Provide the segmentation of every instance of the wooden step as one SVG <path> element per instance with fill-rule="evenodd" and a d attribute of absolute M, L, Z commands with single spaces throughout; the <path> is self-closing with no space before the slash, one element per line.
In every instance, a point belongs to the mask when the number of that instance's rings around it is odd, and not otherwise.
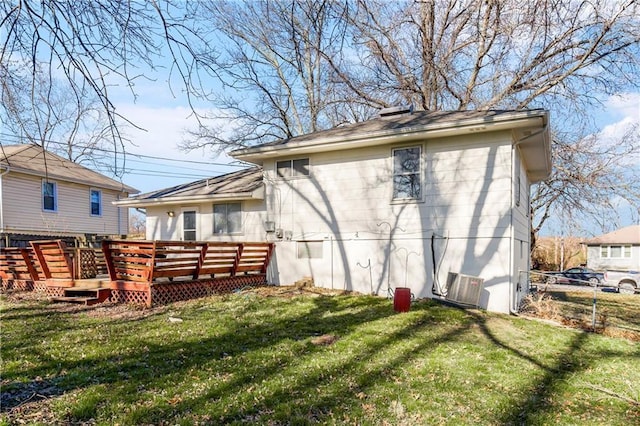
<path fill-rule="evenodd" d="M 104 302 L 108 299 L 111 293 L 111 290 L 107 288 L 84 288 L 80 289 L 76 288 L 68 288 L 64 290 L 64 296 L 60 297 L 53 297 L 48 300 L 55 302 L 80 303 L 89 306 Z"/>

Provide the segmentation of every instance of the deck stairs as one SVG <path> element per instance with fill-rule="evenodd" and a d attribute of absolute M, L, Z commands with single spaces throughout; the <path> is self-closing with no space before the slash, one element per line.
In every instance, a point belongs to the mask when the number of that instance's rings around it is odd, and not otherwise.
<path fill-rule="evenodd" d="M 84 304 L 84 305 L 89 306 L 102 303 L 108 300 L 111 294 L 111 289 L 102 286 L 104 281 L 92 279 L 87 280 L 77 280 L 75 287 L 64 288 L 64 296 L 52 297 L 48 299 L 52 302 L 60 302 Z"/>

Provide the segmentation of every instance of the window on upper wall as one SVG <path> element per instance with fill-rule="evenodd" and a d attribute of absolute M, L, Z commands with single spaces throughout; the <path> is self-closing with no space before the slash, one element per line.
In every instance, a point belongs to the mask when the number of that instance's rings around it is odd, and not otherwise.
<path fill-rule="evenodd" d="M 409 148 L 393 149 L 393 200 L 417 200 L 421 199 L 421 147 L 411 147 Z"/>
<path fill-rule="evenodd" d="M 600 245 L 600 252 L 601 258 L 631 258 L 631 245 Z"/>
<path fill-rule="evenodd" d="M 242 218 L 241 203 L 228 203 L 226 204 L 215 204 L 213 207 L 213 213 L 214 220 L 213 229 L 214 234 L 225 234 L 242 233 Z"/>
<path fill-rule="evenodd" d="M 57 211 L 57 183 L 44 180 L 42 182 L 42 207 L 44 211 Z"/>
<path fill-rule="evenodd" d="M 101 190 L 95 190 L 91 189 L 90 192 L 90 207 L 92 216 L 101 216 L 102 214 Z"/>
<path fill-rule="evenodd" d="M 301 159 L 285 160 L 281 161 L 277 161 L 276 166 L 276 170 L 278 177 L 286 178 L 308 176 L 310 175 L 309 158 L 303 158 Z"/>

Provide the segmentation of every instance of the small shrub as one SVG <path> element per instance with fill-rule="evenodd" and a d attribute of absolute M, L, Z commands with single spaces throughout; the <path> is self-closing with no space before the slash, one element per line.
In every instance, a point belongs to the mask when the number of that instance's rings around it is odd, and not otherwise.
<path fill-rule="evenodd" d="M 521 311 L 528 314 L 545 319 L 556 320 L 561 317 L 558 305 L 549 294 L 539 292 L 537 293 L 533 293 L 528 295 L 523 299 Z"/>

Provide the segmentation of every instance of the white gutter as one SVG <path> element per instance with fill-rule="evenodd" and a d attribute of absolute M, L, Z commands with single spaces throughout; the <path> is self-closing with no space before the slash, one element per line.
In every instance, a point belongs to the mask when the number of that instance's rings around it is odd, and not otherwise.
<path fill-rule="evenodd" d="M 202 196 L 188 196 L 190 195 L 152 199 L 125 199 L 112 202 L 113 205 L 124 207 L 138 207 L 147 206 L 151 207 L 156 206 L 184 204 L 187 203 L 192 204 L 209 201 L 237 201 L 255 199 L 263 199 L 265 194 L 255 193 L 258 191 L 251 191 L 253 192 L 248 192 L 224 194 L 210 194 Z"/>
<path fill-rule="evenodd" d="M 6 170 L 0 173 L 0 231 L 4 232 L 5 228 L 4 219 L 4 209 L 3 188 L 3 182 L 2 177 L 10 172 L 10 168 L 7 164 L 6 169 Z"/>
<path fill-rule="evenodd" d="M 546 113 L 541 112 L 533 116 L 520 117 L 517 113 L 500 117 L 498 121 L 488 121 L 483 118 L 467 120 L 454 126 L 449 122 L 416 127 L 407 127 L 367 133 L 357 133 L 352 136 L 346 135 L 332 136 L 310 140 L 306 138 L 300 141 L 291 140 L 285 144 L 270 145 L 237 150 L 230 153 L 232 157 L 246 161 L 257 160 L 289 154 L 302 154 L 314 152 L 331 151 L 394 143 L 445 137 L 476 133 L 489 132 L 531 127 L 538 127 L 545 124 Z"/>

